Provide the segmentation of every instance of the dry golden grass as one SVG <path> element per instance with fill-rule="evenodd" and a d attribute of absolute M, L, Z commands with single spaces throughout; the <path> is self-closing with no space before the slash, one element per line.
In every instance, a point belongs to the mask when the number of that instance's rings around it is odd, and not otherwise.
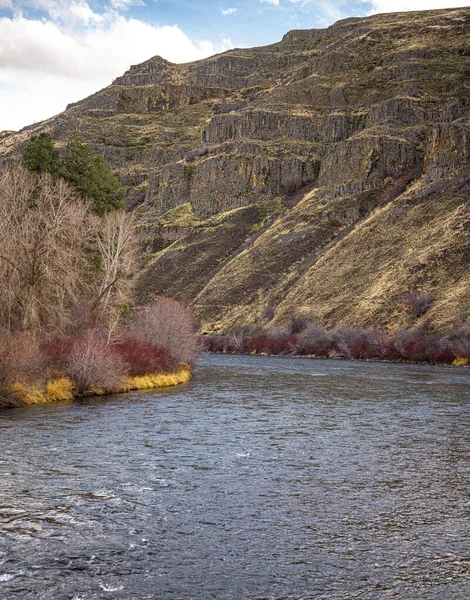
<path fill-rule="evenodd" d="M 271 205 L 260 204 L 235 209 L 200 222 L 190 233 L 167 248 L 156 254 L 153 260 L 139 274 L 136 281 L 136 294 L 139 302 L 145 304 L 160 296 L 171 297 L 178 299 L 192 299 L 201 291 L 206 283 L 236 254 L 242 250 L 245 241 L 254 228 L 264 221 L 272 210 Z"/>
<path fill-rule="evenodd" d="M 50 380 L 44 388 L 29 386 L 19 383 L 14 384 L 0 391 L 0 407 L 18 407 L 22 406 L 72 400 L 78 397 L 85 397 L 109 395 L 110 391 L 97 388 L 88 390 L 80 396 L 73 390 L 72 381 L 66 377 L 54 380 Z M 154 373 L 144 376 L 127 378 L 121 386 L 113 390 L 112 394 L 133 391 L 168 387 L 188 383 L 191 379 L 191 371 L 188 365 L 182 364 L 176 372 L 167 374 Z"/>
<path fill-rule="evenodd" d="M 129 378 L 125 385 L 125 391 L 142 390 L 156 388 L 175 386 L 180 384 L 187 383 L 191 380 L 191 372 L 188 365 L 183 365 L 176 373 L 168 374 L 151 374 L 144 376 L 138 376 Z"/>
<path fill-rule="evenodd" d="M 466 185 L 454 185 L 450 182 L 444 190 L 433 192 L 432 186 L 421 186 L 374 213 L 322 256 L 305 274 L 280 305 L 277 315 L 278 322 L 287 319 L 292 314 L 311 314 L 312 310 L 327 324 L 343 323 L 378 326 L 383 328 L 408 327 L 427 320 L 438 330 L 446 331 L 459 322 L 470 318 L 470 241 L 467 230 L 468 214 L 465 209 L 467 194 Z M 436 301 L 421 319 L 412 320 L 401 305 L 401 295 L 409 289 L 421 289 L 435 294 Z"/>
<path fill-rule="evenodd" d="M 39 404 L 45 403 L 48 401 L 44 391 L 33 386 L 20 383 L 16 383 L 7 387 L 3 392 L 12 398 L 16 406 Z"/>
<path fill-rule="evenodd" d="M 71 400 L 73 399 L 73 388 L 72 381 L 66 377 L 49 381 L 46 386 L 46 398 L 48 402 Z"/>

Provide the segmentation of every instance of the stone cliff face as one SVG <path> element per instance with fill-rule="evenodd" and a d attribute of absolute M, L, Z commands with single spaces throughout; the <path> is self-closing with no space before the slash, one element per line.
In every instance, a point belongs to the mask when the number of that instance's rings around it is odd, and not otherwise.
<path fill-rule="evenodd" d="M 441 329 L 470 316 L 469 232 L 470 108 L 470 8 L 346 19 L 324 30 L 290 31 L 278 45 L 232 51 L 193 63 L 177 66 L 157 57 L 132 67 L 109 87 L 67 108 L 60 116 L 0 139 L 0 154 L 13 158 L 32 133 L 48 129 L 59 142 L 78 127 L 98 152 L 103 154 L 130 190 L 129 204 L 145 204 L 148 247 L 158 251 L 139 277 L 138 295 L 142 303 L 161 293 L 192 300 L 206 330 L 216 330 L 248 322 L 287 319 L 290 314 L 310 314 L 328 323 L 349 322 L 386 326 L 413 325 L 400 308 L 400 297 L 406 289 L 429 289 L 437 299 L 425 318 Z"/>

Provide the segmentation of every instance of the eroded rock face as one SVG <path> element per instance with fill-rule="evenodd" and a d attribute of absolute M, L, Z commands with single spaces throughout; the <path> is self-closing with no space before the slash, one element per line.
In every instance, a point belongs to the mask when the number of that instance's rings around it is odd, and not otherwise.
<path fill-rule="evenodd" d="M 245 111 L 237 113 L 233 111 L 229 114 L 215 115 L 203 132 L 203 141 L 209 144 L 218 144 L 230 140 L 256 139 L 265 141 L 282 139 L 302 141 L 316 143 L 327 143 L 345 140 L 350 135 L 364 127 L 364 118 L 360 115 L 348 115 L 337 113 L 326 115 L 319 113 L 308 115 L 292 115 L 287 112 L 279 113 L 268 111 L 257 110 L 255 111 Z"/>
<path fill-rule="evenodd" d="M 134 188 L 131 196 L 163 210 L 191 201 L 196 211 L 219 212 L 254 202 L 258 194 L 275 196 L 314 181 L 319 172 L 321 177 L 315 184 L 335 188 L 335 193 L 359 193 L 373 187 L 381 187 L 386 178 L 399 178 L 408 171 L 419 172 L 418 165 L 426 148 L 426 177 L 434 177 L 453 168 L 452 149 L 445 156 L 440 148 L 435 156 L 432 149 L 442 147 L 445 125 L 468 116 L 470 97 L 468 82 L 470 59 L 468 27 L 469 9 L 459 9 L 343 20 L 324 30 L 297 30 L 287 33 L 280 43 L 261 48 L 235 50 L 186 65 L 175 65 L 157 56 L 131 68 L 107 88 L 69 107 L 64 114 L 1 141 L 0 149 L 5 156 L 16 151 L 29 135 L 46 127 L 59 141 L 77 128 L 114 167 L 124 183 Z M 457 145 L 462 141 L 455 127 L 447 130 Z M 249 142 L 254 148 L 248 152 L 239 150 Z M 282 144 L 285 156 L 278 156 Z"/>
<path fill-rule="evenodd" d="M 359 194 L 367 189 L 381 187 L 388 178 L 397 179 L 414 171 L 418 165 L 418 157 L 415 148 L 408 142 L 397 137 L 377 135 L 362 135 L 351 138 L 344 143 L 340 143 L 330 147 L 322 161 L 318 184 L 329 188 L 335 195 L 348 194 Z"/>
<path fill-rule="evenodd" d="M 470 123 L 452 122 L 454 123 L 440 123 L 432 127 L 431 134 L 428 140 L 426 149 L 425 166 L 425 180 L 428 182 L 436 181 L 446 177 L 465 167 L 470 159 Z"/>
<path fill-rule="evenodd" d="M 409 216 L 409 201 L 400 201 L 409 190 L 422 190 L 421 198 L 434 197 L 446 207 L 451 184 L 463 196 L 470 156 L 470 8 L 345 19 L 324 30 L 292 30 L 278 43 L 262 48 L 238 49 L 190 64 L 176 65 L 157 57 L 132 67 L 109 87 L 72 106 L 53 119 L 0 138 L 1 157 L 15 158 L 30 135 L 46 129 L 60 142 L 78 127 L 92 146 L 108 160 L 129 190 L 130 205 L 142 203 L 155 220 L 154 249 L 173 244 L 153 265 L 152 277 L 159 278 L 165 269 L 187 269 L 179 257 L 192 255 L 179 250 L 187 239 L 201 249 L 206 229 L 157 221 L 163 215 L 187 204 L 201 220 L 238 210 L 244 215 L 243 232 L 253 227 L 256 240 L 249 253 L 245 245 L 231 245 L 230 266 L 219 271 L 213 266 L 222 264 L 213 236 L 209 253 L 200 263 L 207 270 L 196 273 L 198 296 L 192 298 L 204 320 L 218 320 L 217 310 L 227 315 L 227 325 L 262 315 L 264 298 L 276 296 L 280 316 L 292 309 L 291 297 L 306 307 L 324 297 L 303 271 L 327 257 L 337 270 L 337 255 L 362 222 L 388 205 L 398 205 L 387 216 L 385 231 L 406 245 L 412 237 L 400 236 L 400 228 Z M 251 224 L 245 219 L 259 213 L 248 208 L 275 201 L 279 206 L 269 234 L 257 221 Z M 362 297 L 372 294 L 380 306 L 389 306 L 383 296 L 393 294 L 394 273 L 388 273 L 387 286 L 372 288 L 371 278 L 362 277 Z M 340 274 L 332 304 L 341 302 L 341 288 L 372 252 L 357 235 L 358 265 Z M 437 286 L 430 273 L 427 280 L 401 278 L 401 285 Z M 320 314 L 345 316 L 346 312 L 324 304 Z M 302 276 L 306 282 L 297 296 L 289 291 Z M 318 270 L 323 278 L 328 267 L 322 263 Z M 143 281 L 141 299 L 149 300 Z M 220 304 L 220 284 L 227 289 Z M 165 293 L 153 285 L 154 292 Z"/>

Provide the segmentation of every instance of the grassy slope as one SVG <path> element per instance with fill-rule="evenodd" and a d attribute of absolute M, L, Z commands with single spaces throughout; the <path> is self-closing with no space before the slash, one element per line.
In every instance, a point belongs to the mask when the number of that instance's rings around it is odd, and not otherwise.
<path fill-rule="evenodd" d="M 327 323 L 336 324 L 340 322 L 396 327 L 414 325 L 401 306 L 401 297 L 404 291 L 415 288 L 431 291 L 437 299 L 430 311 L 420 320 L 429 319 L 436 328 L 444 330 L 459 322 L 470 318 L 470 214 L 468 200 L 470 172 L 461 181 L 448 182 L 442 191 L 442 182 L 426 185 L 417 184 L 393 202 L 379 209 L 321 257 L 303 276 L 279 306 L 276 319 L 282 320 L 293 314 L 314 314 Z"/>
<path fill-rule="evenodd" d="M 363 208 L 355 197 L 336 199 L 337 206 L 320 190 L 310 191 L 293 209 L 284 209 L 263 226 L 266 216 L 253 207 L 238 209 L 203 223 L 190 234 L 159 253 L 139 278 L 138 294 L 143 302 L 156 295 L 167 295 L 195 299 L 195 306 L 205 331 L 232 329 L 236 325 L 261 321 L 270 303 L 276 304 L 275 322 L 287 321 L 293 314 L 308 315 L 330 325 L 345 323 L 395 327 L 417 325 L 400 304 L 403 291 L 415 288 L 433 292 L 437 300 L 425 316 L 437 329 L 444 330 L 461 320 L 470 319 L 470 214 L 468 196 L 470 169 L 429 185 L 419 180 L 400 196 L 386 205 L 373 208 L 360 220 L 351 224 L 338 221 L 341 216 Z M 328 201 L 329 217 L 324 217 L 324 201 Z"/>
<path fill-rule="evenodd" d="M 224 264 L 240 251 L 246 239 L 256 231 L 276 208 L 272 203 L 263 203 L 233 210 L 196 223 L 191 233 L 156 254 L 137 279 L 137 295 L 140 302 L 148 302 L 154 297 L 162 295 L 187 301 L 193 299 L 216 274 Z M 175 221 L 186 226 L 188 222 L 188 216 L 182 211 Z M 166 223 L 166 218 L 163 214 L 161 221 Z M 174 208 L 171 212 L 175 214 L 178 210 Z"/>

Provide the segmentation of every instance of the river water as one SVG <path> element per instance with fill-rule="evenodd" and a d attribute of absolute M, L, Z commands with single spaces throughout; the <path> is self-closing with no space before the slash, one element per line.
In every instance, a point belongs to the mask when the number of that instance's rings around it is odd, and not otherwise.
<path fill-rule="evenodd" d="M 470 372 L 464 369 L 355 362 L 231 356 L 203 356 L 191 384 L 170 389 L 0 412 L 0 599 L 83 600 L 106 599 L 213 600 L 347 599 L 470 599 Z"/>

